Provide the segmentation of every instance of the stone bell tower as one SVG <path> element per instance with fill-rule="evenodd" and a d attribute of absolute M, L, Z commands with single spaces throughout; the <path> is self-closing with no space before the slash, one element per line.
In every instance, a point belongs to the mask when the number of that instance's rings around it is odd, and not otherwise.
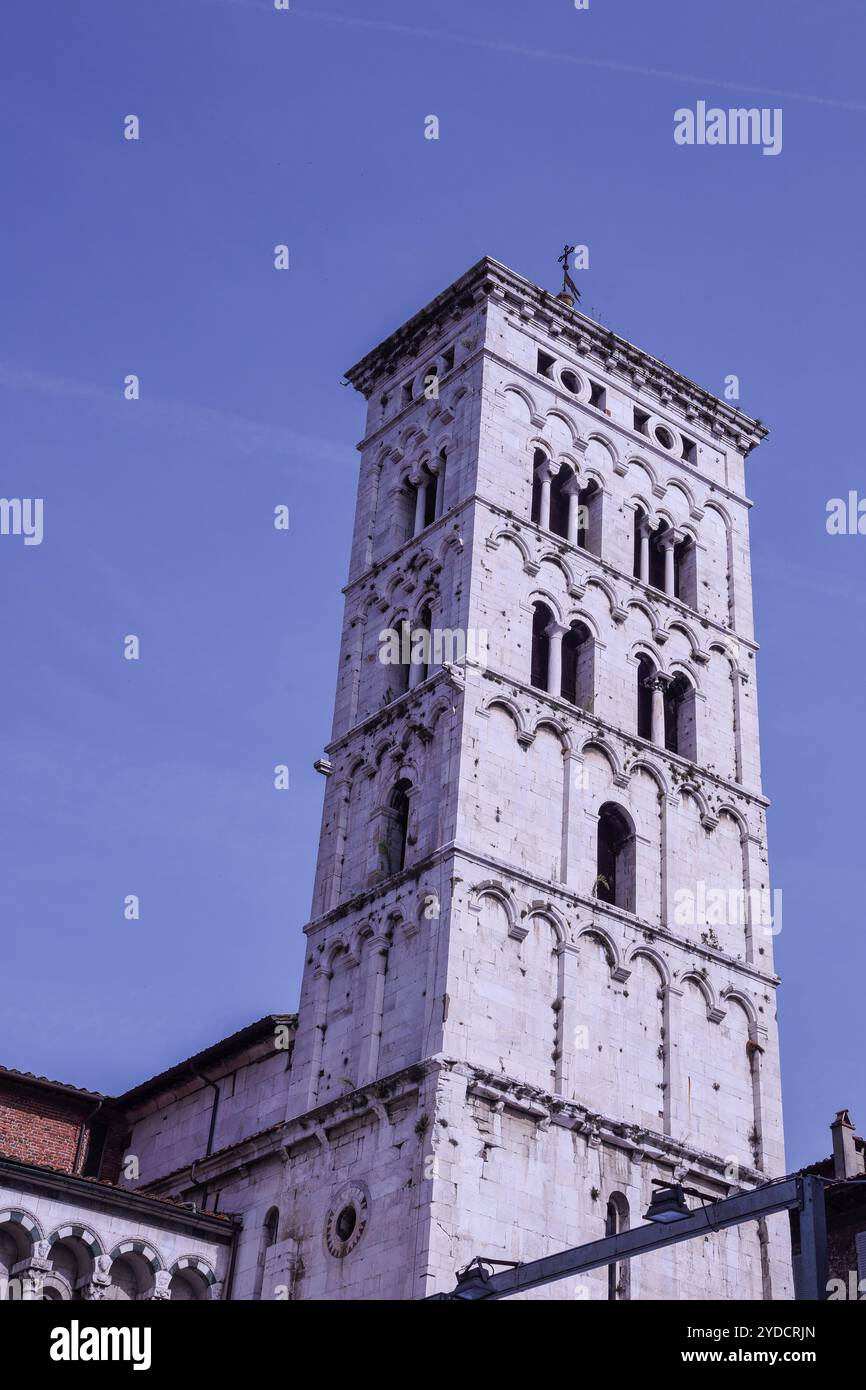
<path fill-rule="evenodd" d="M 692 1204 L 753 1187 L 784 1170 L 772 944 L 780 923 L 770 900 L 760 767 L 744 460 L 765 433 L 758 423 L 503 265 L 485 258 L 347 373 L 368 402 L 331 741 L 319 768 L 328 776 L 288 1112 L 294 1134 L 286 1171 L 292 1230 L 304 1265 L 298 1297 L 410 1299 L 453 1287 L 455 1270 L 474 1256 L 522 1262 L 641 1222 L 655 1183 L 684 1182 Z M 536 1292 L 547 1298 L 781 1298 L 791 1296 L 785 1223 L 776 1217 Z"/>

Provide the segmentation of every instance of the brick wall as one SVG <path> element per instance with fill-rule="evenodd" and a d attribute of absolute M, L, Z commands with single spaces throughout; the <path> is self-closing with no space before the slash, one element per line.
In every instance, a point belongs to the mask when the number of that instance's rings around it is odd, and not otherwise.
<path fill-rule="evenodd" d="M 82 1126 L 92 1118 L 106 1127 L 103 1154 L 97 1175 L 104 1181 L 116 1182 L 122 1150 L 121 1143 L 125 1127 L 122 1118 L 107 1110 L 100 1111 L 94 1116 L 98 1098 L 54 1089 L 37 1081 L 19 1080 L 0 1075 L 0 1153 L 21 1161 L 52 1168 L 68 1173 L 76 1171 L 76 1155 Z M 91 1137 L 89 1130 L 78 1156 L 77 1172 L 85 1171 Z M 101 1138 L 93 1137 L 93 1142 L 101 1142 Z"/>
<path fill-rule="evenodd" d="M 96 1105 L 92 1100 L 84 1101 L 35 1086 L 0 1079 L 0 1151 L 19 1160 L 72 1172 L 81 1125 Z"/>

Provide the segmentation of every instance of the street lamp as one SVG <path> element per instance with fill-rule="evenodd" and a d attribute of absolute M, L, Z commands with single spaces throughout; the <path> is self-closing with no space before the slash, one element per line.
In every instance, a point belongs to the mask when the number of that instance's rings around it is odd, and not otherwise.
<path fill-rule="evenodd" d="M 687 1217 L 691 1214 L 686 1202 L 683 1187 L 677 1184 L 661 1187 L 654 1191 L 647 1211 L 644 1218 L 647 1221 L 661 1223 L 672 1223 Z"/>

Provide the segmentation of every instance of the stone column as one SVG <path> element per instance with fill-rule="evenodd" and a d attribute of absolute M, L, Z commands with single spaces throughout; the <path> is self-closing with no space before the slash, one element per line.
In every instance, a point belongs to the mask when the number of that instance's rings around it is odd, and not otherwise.
<path fill-rule="evenodd" d="M 568 631 L 567 627 L 554 621 L 549 624 L 545 631 L 549 640 L 548 661 L 548 674 L 547 691 L 557 697 L 561 695 L 562 659 L 561 645 L 563 635 Z"/>
<path fill-rule="evenodd" d="M 559 1034 L 555 1065 L 554 1092 L 558 1095 L 570 1100 L 573 1096 L 575 1080 L 574 1073 L 575 1030 L 578 1008 L 578 949 L 570 943 L 561 941 L 557 944 L 559 1015 Z"/>
<path fill-rule="evenodd" d="M 324 1035 L 327 1018 L 327 1007 L 329 988 L 332 972 L 325 966 L 319 966 L 314 975 L 316 986 L 312 1045 L 310 1062 L 307 1109 L 314 1108 L 318 1095 L 319 1081 L 324 1045 Z"/>
<path fill-rule="evenodd" d="M 77 1291 L 79 1297 L 86 1301 L 102 1301 L 108 1298 L 108 1291 L 111 1286 L 111 1257 L 106 1255 L 95 1256 L 92 1272 L 89 1278 L 79 1285 Z"/>
<path fill-rule="evenodd" d="M 422 661 L 415 656 L 414 647 L 414 641 L 415 635 L 424 629 L 418 628 L 413 628 L 410 633 L 410 653 L 408 687 L 410 690 L 415 688 L 422 680 L 424 675 L 424 666 Z"/>
<path fill-rule="evenodd" d="M 568 516 L 568 531 L 567 538 L 569 543 L 576 546 L 578 542 L 580 523 L 580 503 L 579 499 L 580 487 L 578 480 L 574 479 L 566 488 L 569 503 Z"/>
<path fill-rule="evenodd" d="M 538 524 L 545 530 L 550 530 L 550 506 L 551 480 L 555 470 L 549 460 L 545 459 L 535 471 L 542 483 L 540 512 Z"/>
<path fill-rule="evenodd" d="M 438 520 L 444 512 L 444 498 L 446 467 L 446 460 L 441 459 L 437 461 L 436 474 L 436 486 L 435 519 Z"/>
<path fill-rule="evenodd" d="M 414 525 L 413 535 L 417 535 L 424 529 L 424 520 L 426 505 L 427 480 L 425 475 L 419 475 L 418 481 L 416 485 L 416 499 Z"/>
<path fill-rule="evenodd" d="M 676 597 L 675 568 L 675 548 L 683 539 L 682 533 L 676 530 L 668 528 L 659 539 L 659 543 L 664 551 L 665 561 L 665 570 L 664 589 L 666 594 L 672 597 Z"/>
<path fill-rule="evenodd" d="M 648 678 L 645 683 L 652 692 L 652 733 L 651 742 L 661 748 L 665 748 L 665 724 L 664 691 L 670 680 L 667 676 L 658 673 L 652 677 Z"/>
<path fill-rule="evenodd" d="M 169 1270 L 158 1270 L 155 1275 L 153 1288 L 144 1297 L 142 1301 L 155 1301 L 170 1300 L 171 1296 L 170 1285 L 172 1275 Z"/>
<path fill-rule="evenodd" d="M 364 1012 L 360 1050 L 358 1085 L 362 1086 L 376 1080 L 381 1039 L 385 980 L 389 942 L 387 934 L 383 932 L 372 935 L 366 942 L 367 963 L 364 999 Z"/>
<path fill-rule="evenodd" d="M 682 1005 L 683 989 L 670 984 L 665 988 L 664 997 L 665 1053 L 664 1066 L 665 1098 L 663 1108 L 665 1134 L 681 1141 L 685 1139 L 689 1128 L 687 1097 L 683 1088 L 683 1070 L 680 1051 L 688 1046 L 682 1034 Z"/>
<path fill-rule="evenodd" d="M 674 551 L 675 541 L 673 532 L 667 531 L 660 538 L 658 543 L 664 551 L 664 592 L 670 596 L 675 596 L 675 570 Z"/>
<path fill-rule="evenodd" d="M 648 518 L 644 517 L 639 523 L 640 550 L 639 569 L 639 576 L 641 583 L 649 584 L 649 556 L 650 538 L 652 529 Z"/>

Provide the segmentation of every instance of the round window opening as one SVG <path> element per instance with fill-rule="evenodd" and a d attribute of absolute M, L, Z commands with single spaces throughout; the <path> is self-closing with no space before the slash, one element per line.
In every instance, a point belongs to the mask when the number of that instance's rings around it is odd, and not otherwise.
<path fill-rule="evenodd" d="M 353 1234 L 357 1224 L 357 1213 L 354 1206 L 350 1205 L 343 1208 L 335 1220 L 335 1233 L 340 1242 L 347 1242 Z"/>
<path fill-rule="evenodd" d="M 655 432 L 657 441 L 666 449 L 672 449 L 674 444 L 674 440 L 672 435 L 665 427 L 658 427 Z"/>
<path fill-rule="evenodd" d="M 367 1225 L 369 1206 L 369 1194 L 363 1184 L 349 1184 L 336 1194 L 327 1218 L 324 1232 L 326 1248 L 334 1258 L 343 1258 L 354 1249 L 362 1237 Z"/>
<path fill-rule="evenodd" d="M 563 386 L 570 392 L 574 394 L 578 394 L 580 389 L 578 380 L 574 373 L 568 371 L 562 372 L 561 381 Z"/>

